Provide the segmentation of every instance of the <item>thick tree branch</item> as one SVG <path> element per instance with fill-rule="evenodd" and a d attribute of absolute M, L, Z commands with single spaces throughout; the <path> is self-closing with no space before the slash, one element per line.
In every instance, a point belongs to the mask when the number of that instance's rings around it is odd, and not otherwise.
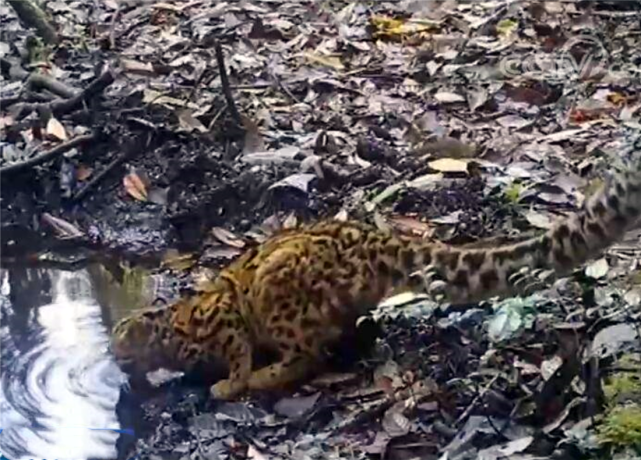
<path fill-rule="evenodd" d="M 45 43 L 52 45 L 58 43 L 59 38 L 55 30 L 49 21 L 45 12 L 32 0 L 6 0 L 11 5 L 21 22 L 28 28 L 34 28 L 39 36 L 43 39 Z"/>

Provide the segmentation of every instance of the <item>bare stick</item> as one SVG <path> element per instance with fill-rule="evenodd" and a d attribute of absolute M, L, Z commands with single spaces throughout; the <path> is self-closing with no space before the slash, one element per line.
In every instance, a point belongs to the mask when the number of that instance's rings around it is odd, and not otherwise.
<path fill-rule="evenodd" d="M 223 51 L 219 41 L 215 40 L 214 45 L 217 63 L 218 65 L 222 88 L 231 115 L 239 127 L 239 128 L 244 129 L 244 123 L 233 98 L 226 69 L 225 67 Z"/>
<path fill-rule="evenodd" d="M 77 95 L 78 95 L 79 91 L 55 79 L 43 74 L 37 73 L 32 73 L 27 79 L 25 83 L 27 89 L 37 88 L 38 89 L 46 89 L 58 96 L 67 99 L 72 98 Z"/>
<path fill-rule="evenodd" d="M 33 167 L 51 160 L 71 149 L 76 147 L 86 142 L 90 142 L 96 139 L 95 134 L 89 134 L 76 137 L 62 144 L 58 145 L 43 153 L 27 160 L 10 164 L 0 168 L 0 176 L 3 176 L 10 172 L 14 172 Z"/>
<path fill-rule="evenodd" d="M 118 2 L 117 10 L 114 12 L 110 26 L 109 33 L 109 49 L 112 50 L 115 48 L 115 42 L 116 38 L 115 33 L 116 25 L 121 14 L 121 2 Z"/>
<path fill-rule="evenodd" d="M 33 27 L 41 38 L 48 44 L 57 44 L 59 40 L 57 33 L 49 21 L 46 14 L 36 3 L 31 0 L 7 0 L 14 10 L 22 23 L 28 28 Z"/>
<path fill-rule="evenodd" d="M 16 104 L 15 113 L 15 119 L 20 120 L 34 111 L 39 110 L 48 110 L 57 115 L 65 114 L 70 112 L 80 105 L 89 101 L 92 97 L 101 92 L 111 84 L 115 80 L 115 76 L 111 70 L 107 70 L 92 82 L 82 91 L 75 96 L 69 99 L 57 99 L 51 102 L 43 103 L 30 103 Z"/>
<path fill-rule="evenodd" d="M 81 104 L 85 103 L 94 96 L 102 92 L 115 81 L 115 75 L 109 68 L 87 86 L 81 93 L 70 99 L 59 101 L 54 101 L 51 108 L 53 112 L 58 114 L 67 113 L 71 111 Z"/>
<path fill-rule="evenodd" d="M 97 174 L 82 188 L 75 193 L 72 198 L 72 201 L 78 201 L 84 197 L 88 192 L 107 176 L 110 172 L 124 161 L 128 156 L 127 154 L 120 154 L 113 160 L 101 171 Z"/>

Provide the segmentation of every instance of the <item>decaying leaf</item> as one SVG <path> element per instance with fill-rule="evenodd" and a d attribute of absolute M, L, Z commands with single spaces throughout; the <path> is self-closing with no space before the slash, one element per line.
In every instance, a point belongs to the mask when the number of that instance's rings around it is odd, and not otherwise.
<path fill-rule="evenodd" d="M 434 97 L 438 102 L 445 103 L 453 103 L 464 102 L 466 101 L 465 97 L 459 94 L 451 92 L 442 91 L 435 93 Z"/>
<path fill-rule="evenodd" d="M 84 236 L 84 232 L 74 225 L 70 223 L 63 219 L 54 216 L 48 213 L 43 213 L 42 220 L 53 228 L 59 237 L 66 239 L 69 238 L 75 238 Z"/>
<path fill-rule="evenodd" d="M 444 179 L 444 175 L 440 173 L 435 174 L 427 174 L 416 178 L 408 182 L 407 185 L 408 188 L 414 188 L 422 191 L 435 189 L 439 183 Z"/>
<path fill-rule="evenodd" d="M 411 422 L 403 413 L 405 406 L 404 401 L 400 401 L 387 410 L 382 421 L 382 427 L 391 438 L 405 435 L 410 432 Z"/>
<path fill-rule="evenodd" d="M 209 131 L 198 119 L 194 117 L 192 111 L 188 109 L 181 110 L 177 110 L 177 114 L 180 126 L 184 131 L 189 132 L 197 131 L 201 133 L 205 133 Z"/>
<path fill-rule="evenodd" d="M 318 64 L 331 68 L 335 70 L 344 70 L 344 66 L 341 61 L 339 57 L 335 56 L 327 56 L 313 53 L 309 52 L 305 52 L 304 55 L 308 61 Z"/>
<path fill-rule="evenodd" d="M 471 111 L 473 112 L 482 106 L 487 102 L 489 95 L 488 91 L 482 87 L 477 89 L 468 91 L 467 96 L 468 104 Z"/>
<path fill-rule="evenodd" d="M 299 190 L 306 193 L 308 191 L 310 183 L 317 177 L 316 174 L 306 173 L 300 173 L 291 175 L 273 184 L 269 187 L 270 189 L 286 187 L 291 187 Z"/>
<path fill-rule="evenodd" d="M 393 391 L 403 386 L 403 382 L 400 373 L 400 369 L 397 363 L 393 361 L 388 361 L 375 369 L 374 375 L 374 379 L 378 387 L 389 393 L 393 393 Z"/>
<path fill-rule="evenodd" d="M 405 233 L 409 232 L 417 234 L 422 235 L 430 234 L 433 230 L 429 223 L 420 221 L 415 218 L 404 216 L 390 216 L 387 220 L 393 227 L 400 231 Z"/>
<path fill-rule="evenodd" d="M 530 224 L 535 227 L 547 230 L 553 225 L 554 219 L 550 217 L 547 213 L 538 212 L 531 209 L 525 213 L 525 217 Z M 517 199 L 511 199 L 515 202 L 518 201 L 518 196 Z"/>
<path fill-rule="evenodd" d="M 168 249 L 163 256 L 162 265 L 163 268 L 167 268 L 178 271 L 184 271 L 189 269 L 195 265 L 197 261 L 196 255 L 192 253 L 188 253 L 182 254 L 178 251 L 174 249 Z"/>
<path fill-rule="evenodd" d="M 380 38 L 398 40 L 402 40 L 412 36 L 422 37 L 425 34 L 436 30 L 437 26 L 435 22 L 425 20 L 421 21 L 419 20 L 409 21 L 405 19 L 397 19 L 379 15 L 370 17 L 370 23 L 374 29 L 373 37 L 378 39 Z"/>
<path fill-rule="evenodd" d="M 541 364 L 541 375 L 545 381 L 549 380 L 554 374 L 563 364 L 563 360 L 560 356 L 556 355 L 548 359 L 544 360 Z"/>
<path fill-rule="evenodd" d="M 147 104 L 153 104 L 166 106 L 172 109 L 176 107 L 186 107 L 196 111 L 200 109 L 198 105 L 194 103 L 185 101 L 174 97 L 165 95 L 158 91 L 152 89 L 146 88 L 143 92 L 143 102 Z"/>
<path fill-rule="evenodd" d="M 639 341 L 639 334 L 638 330 L 634 325 L 622 323 L 610 326 L 603 329 L 596 334 L 588 351 L 588 356 L 594 356 L 603 359 L 625 350 L 628 347 L 633 346 Z"/>
<path fill-rule="evenodd" d="M 321 395 L 320 391 L 306 397 L 298 397 L 284 398 L 277 402 L 274 407 L 275 412 L 281 415 L 291 418 L 296 418 L 301 417 L 313 409 Z"/>
<path fill-rule="evenodd" d="M 515 439 L 504 444 L 494 446 L 480 450 L 478 454 L 478 458 L 484 460 L 501 460 L 511 458 L 515 454 L 520 453 L 527 449 L 531 445 L 534 440 L 534 436 L 526 436 L 521 438 Z M 531 460 L 535 460 L 533 457 Z"/>
<path fill-rule="evenodd" d="M 213 227 L 211 231 L 213 236 L 217 238 L 220 241 L 230 246 L 241 249 L 245 247 L 246 243 L 240 238 L 233 233 L 226 229 L 221 227 Z"/>
<path fill-rule="evenodd" d="M 155 72 L 152 64 L 148 62 L 146 63 L 137 61 L 132 59 L 122 58 L 120 61 L 121 65 L 125 72 L 135 74 L 147 76 L 154 75 Z"/>

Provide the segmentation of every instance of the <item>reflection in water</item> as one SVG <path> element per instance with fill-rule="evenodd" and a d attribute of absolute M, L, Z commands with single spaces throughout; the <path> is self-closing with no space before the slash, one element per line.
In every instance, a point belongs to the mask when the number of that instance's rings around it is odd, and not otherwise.
<path fill-rule="evenodd" d="M 76 272 L 24 270 L 20 272 L 0 270 L 0 375 L 2 384 L 0 392 L 0 453 L 12 460 L 25 459 L 108 459 L 117 457 L 116 444 L 119 433 L 105 429 L 129 428 L 119 426 L 115 410 L 124 376 L 107 353 L 108 333 L 101 320 L 100 306 L 95 300 L 90 278 L 85 270 Z M 42 293 L 43 285 L 51 283 L 50 302 L 43 302 Z M 24 276 L 27 271 L 32 278 Z"/>

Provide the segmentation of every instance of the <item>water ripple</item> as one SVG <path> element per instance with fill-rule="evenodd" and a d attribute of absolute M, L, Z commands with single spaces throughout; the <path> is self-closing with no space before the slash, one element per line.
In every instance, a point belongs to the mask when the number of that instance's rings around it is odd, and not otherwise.
<path fill-rule="evenodd" d="M 0 452 L 12 460 L 55 458 L 62 460 L 117 458 L 116 443 L 119 433 L 105 429 L 120 429 L 115 409 L 124 377 L 107 352 L 108 334 L 102 323 L 100 307 L 95 300 L 90 279 L 86 272 L 41 271 L 29 278 L 25 287 L 24 276 L 17 292 L 8 293 L 6 287 L 15 288 L 10 272 L 0 271 L 2 290 L 0 297 L 0 429 Z M 39 276 L 50 278 L 51 302 L 24 308 L 24 304 L 29 305 L 28 297 L 41 288 L 37 281 Z M 26 302 L 15 300 L 20 294 Z"/>

